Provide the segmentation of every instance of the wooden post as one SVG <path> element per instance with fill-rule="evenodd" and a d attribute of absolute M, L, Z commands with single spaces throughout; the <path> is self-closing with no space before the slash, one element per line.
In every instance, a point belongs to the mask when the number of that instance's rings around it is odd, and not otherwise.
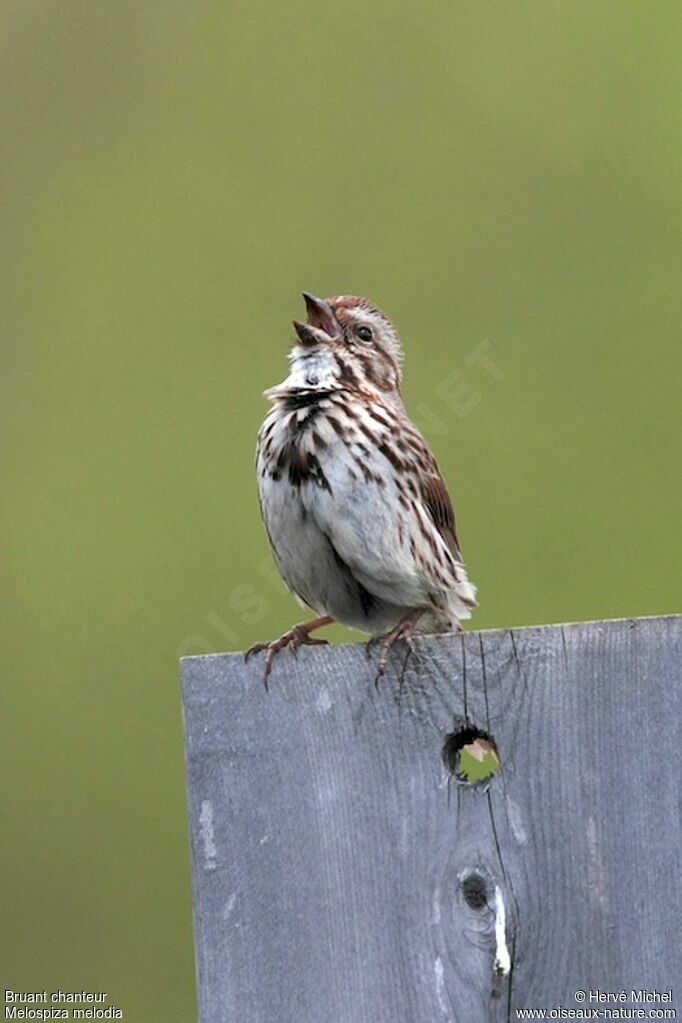
<path fill-rule="evenodd" d="M 308 648 L 276 658 L 268 693 L 262 685 L 262 659 L 232 654 L 185 658 L 182 663 L 200 1023 L 479 1023 L 520 1018 L 517 1009 L 569 1010 L 622 1006 L 682 1010 L 680 919 L 682 914 L 680 799 L 682 616 L 481 632 L 419 639 L 401 678 L 405 647 L 393 652 L 389 673 L 375 690 L 373 666 L 362 645 Z M 498 748 L 501 768 L 487 783 L 465 784 L 451 773 L 456 736 L 464 726 L 487 732 Z M 669 992 L 673 1001 L 633 1001 L 633 991 Z M 590 997 L 596 992 L 618 996 L 618 1000 Z"/>

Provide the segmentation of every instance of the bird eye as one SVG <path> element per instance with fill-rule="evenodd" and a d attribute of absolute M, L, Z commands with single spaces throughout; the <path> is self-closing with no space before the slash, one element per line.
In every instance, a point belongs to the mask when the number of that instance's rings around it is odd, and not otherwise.
<path fill-rule="evenodd" d="M 357 335 L 362 341 L 367 343 L 372 341 L 372 332 L 370 328 L 365 326 L 359 326 L 356 331 Z"/>

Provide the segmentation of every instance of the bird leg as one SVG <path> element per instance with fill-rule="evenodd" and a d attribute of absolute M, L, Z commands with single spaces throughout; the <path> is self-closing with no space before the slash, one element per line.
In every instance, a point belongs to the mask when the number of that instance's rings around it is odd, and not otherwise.
<path fill-rule="evenodd" d="M 313 620 L 295 625 L 289 630 L 273 641 L 255 643 L 245 652 L 245 661 L 253 654 L 266 650 L 264 677 L 264 683 L 267 690 L 269 677 L 272 667 L 272 663 L 276 654 L 288 645 L 295 654 L 301 645 L 327 645 L 328 640 L 316 638 L 311 638 L 310 633 L 315 630 L 332 623 L 333 619 L 329 616 L 323 616 Z"/>
<path fill-rule="evenodd" d="M 374 685 L 378 685 L 379 680 L 384 674 L 391 648 L 398 639 L 402 638 L 411 652 L 414 648 L 413 637 L 414 628 L 419 618 L 425 613 L 426 607 L 412 610 L 405 615 L 392 630 L 382 636 L 372 637 L 368 644 L 368 650 L 375 641 L 383 644 L 377 667 Z"/>

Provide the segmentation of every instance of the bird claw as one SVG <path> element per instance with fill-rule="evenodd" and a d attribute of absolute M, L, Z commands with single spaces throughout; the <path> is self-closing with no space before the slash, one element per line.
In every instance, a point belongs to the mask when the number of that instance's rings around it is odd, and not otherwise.
<path fill-rule="evenodd" d="M 365 645 L 365 654 L 368 660 L 371 658 L 372 650 L 374 646 L 379 640 L 379 637 L 371 636 Z"/>
<path fill-rule="evenodd" d="M 270 643 L 264 642 L 257 642 L 252 645 L 244 654 L 244 661 L 247 662 L 252 655 L 270 647 Z"/>
<path fill-rule="evenodd" d="M 300 647 L 304 645 L 309 645 L 313 646 L 318 645 L 329 645 L 329 641 L 321 638 L 313 638 L 306 634 L 301 637 L 297 633 L 290 641 L 288 645 L 292 653 L 297 657 Z M 294 632 L 296 627 L 290 631 Z"/>
<path fill-rule="evenodd" d="M 419 611 L 411 612 L 407 615 L 391 630 L 382 636 L 371 637 L 367 645 L 367 656 L 369 657 L 372 645 L 379 642 L 383 645 L 378 662 L 374 682 L 376 689 L 385 672 L 390 652 L 397 639 L 403 639 L 407 646 L 409 651 L 414 652 L 414 645 L 413 632 L 415 624 L 423 612 Z"/>
<path fill-rule="evenodd" d="M 265 659 L 263 682 L 267 691 L 268 681 L 275 655 L 288 646 L 294 655 L 297 655 L 299 648 L 304 645 L 328 645 L 329 641 L 321 638 L 311 638 L 307 624 L 299 624 L 294 626 L 275 640 L 268 642 L 258 642 L 254 644 L 245 652 L 244 658 L 246 662 L 252 654 L 267 651 Z"/>
<path fill-rule="evenodd" d="M 287 645 L 288 639 L 286 642 L 282 642 L 287 634 L 285 634 L 276 640 L 269 642 L 259 642 L 252 645 L 245 653 L 244 657 L 245 663 L 254 654 L 264 651 L 267 651 L 265 660 L 263 681 L 266 691 L 268 688 L 268 680 L 272 667 L 272 663 L 276 654 Z"/>

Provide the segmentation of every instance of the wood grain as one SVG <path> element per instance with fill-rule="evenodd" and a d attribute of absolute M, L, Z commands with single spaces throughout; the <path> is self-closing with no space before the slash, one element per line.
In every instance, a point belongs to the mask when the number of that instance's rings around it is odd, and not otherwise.
<path fill-rule="evenodd" d="M 186 658 L 182 663 L 200 1023 L 431 1023 L 485 1023 L 516 1018 L 517 1008 L 577 1008 L 576 990 L 618 992 L 644 988 L 665 991 L 679 987 L 682 907 L 680 864 L 680 680 L 682 617 L 668 617 L 484 632 L 419 639 L 401 678 L 403 647 L 377 692 L 363 645 L 310 648 L 277 657 L 267 694 L 261 684 L 262 663 L 233 654 Z M 502 767 L 487 785 L 460 785 L 441 758 L 445 738 L 467 722 L 495 737 Z M 512 966 L 506 977 L 494 967 L 506 944 Z"/>

